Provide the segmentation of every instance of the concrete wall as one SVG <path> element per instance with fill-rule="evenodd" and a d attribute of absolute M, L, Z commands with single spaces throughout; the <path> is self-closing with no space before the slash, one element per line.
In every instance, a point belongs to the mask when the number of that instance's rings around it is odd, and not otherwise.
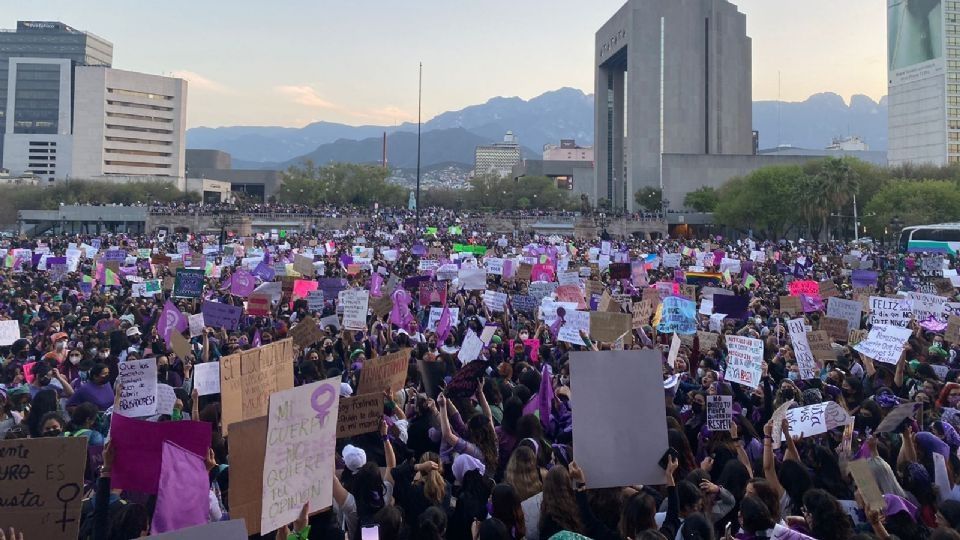
<path fill-rule="evenodd" d="M 890 166 L 897 166 L 907 163 L 941 165 L 946 165 L 947 161 L 945 80 L 943 74 L 918 81 L 889 86 L 888 109 L 888 158 Z"/>
<path fill-rule="evenodd" d="M 224 151 L 208 149 L 187 149 L 185 154 L 186 158 L 186 165 L 189 170 L 198 169 L 218 169 L 223 170 L 232 168 L 232 158 L 230 154 Z"/>

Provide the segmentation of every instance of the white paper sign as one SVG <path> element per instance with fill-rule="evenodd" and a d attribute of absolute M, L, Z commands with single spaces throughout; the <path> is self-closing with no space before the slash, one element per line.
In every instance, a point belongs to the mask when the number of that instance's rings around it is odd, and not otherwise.
<path fill-rule="evenodd" d="M 712 395 L 706 396 L 707 428 L 712 431 L 721 432 L 730 430 L 732 419 L 732 396 L 724 395 Z"/>
<path fill-rule="evenodd" d="M 205 325 L 204 318 L 202 312 L 197 314 L 192 314 L 188 316 L 188 321 L 190 333 L 190 338 L 201 336 L 203 332 Z"/>
<path fill-rule="evenodd" d="M 157 367 L 155 358 L 147 358 L 118 363 L 119 376 L 118 380 L 122 386 L 120 394 L 119 409 L 118 413 L 130 417 L 152 416 L 157 413 Z"/>
<path fill-rule="evenodd" d="M 944 314 L 946 298 L 938 295 L 913 292 L 907 292 L 907 299 L 912 312 L 917 321 L 923 321 L 932 318 L 945 323 L 947 318 Z"/>
<path fill-rule="evenodd" d="M 488 290 L 486 290 L 483 295 L 483 302 L 491 312 L 504 312 L 504 306 L 507 300 L 507 293 Z"/>
<path fill-rule="evenodd" d="M 368 310 L 369 298 L 369 291 L 354 289 L 341 292 L 341 298 L 343 309 L 343 328 L 350 330 L 365 330 Z"/>
<path fill-rule="evenodd" d="M 758 386 L 760 381 L 763 359 L 763 341 L 742 336 L 727 336 L 726 341 L 729 354 L 728 363 L 725 374 L 725 380 L 742 384 L 754 388 Z"/>
<path fill-rule="evenodd" d="M 874 325 L 890 325 L 902 327 L 906 327 L 909 322 L 912 312 L 909 302 L 905 299 L 870 296 L 871 322 Z"/>
<path fill-rule="evenodd" d="M 431 332 L 435 332 L 440 318 L 442 315 L 443 307 L 430 307 L 430 313 L 427 325 L 427 330 Z M 456 326 L 459 322 L 460 307 L 452 307 L 449 308 L 451 319 L 451 325 Z"/>
<path fill-rule="evenodd" d="M 273 393 L 269 398 L 267 437 L 262 483 L 262 510 L 260 532 L 266 534 L 296 520 L 304 503 L 309 502 L 309 508 L 323 509 L 332 504 L 334 466 L 336 451 L 336 434 L 340 389 L 339 376 L 322 381 Z"/>
<path fill-rule="evenodd" d="M 160 383 L 157 384 L 157 407 L 156 414 L 167 415 L 172 415 L 175 403 L 177 398 L 174 389 L 168 385 Z"/>
<path fill-rule="evenodd" d="M 675 367 L 676 359 L 677 359 L 682 341 L 680 337 L 674 332 L 671 341 L 671 345 L 669 350 L 668 359 L 668 364 L 671 368 Z"/>
<path fill-rule="evenodd" d="M 503 270 L 504 262 L 502 258 L 487 258 L 485 261 L 486 273 L 493 275 L 503 275 Z"/>
<path fill-rule="evenodd" d="M 18 321 L 14 320 L 6 320 L 4 321 L 0 321 L 0 346 L 9 346 L 21 337 Z"/>
<path fill-rule="evenodd" d="M 864 305 L 859 301 L 843 299 L 838 297 L 830 297 L 827 301 L 827 316 L 846 320 L 848 324 L 848 332 L 859 328 L 861 321 L 861 313 Z"/>
<path fill-rule="evenodd" d="M 583 345 L 584 342 L 580 332 L 589 333 L 590 325 L 590 313 L 585 311 L 567 310 L 564 317 L 564 322 L 561 326 L 558 333 L 558 341 L 563 341 L 577 345 Z"/>
<path fill-rule="evenodd" d="M 486 270 L 483 268 L 461 268 L 458 274 L 458 279 L 461 288 L 467 290 L 482 290 L 486 289 Z"/>
<path fill-rule="evenodd" d="M 194 365 L 194 387 L 201 396 L 220 393 L 220 366 L 219 362 L 206 362 Z"/>
<path fill-rule="evenodd" d="M 855 350 L 875 360 L 886 363 L 893 364 L 897 363 L 903 351 L 903 346 L 912 333 L 911 329 L 888 325 L 873 325 L 866 339 L 854 346 Z"/>
<path fill-rule="evenodd" d="M 838 403 L 830 401 L 787 410 L 785 417 L 789 424 L 789 431 L 792 436 L 808 437 L 818 435 L 835 428 L 844 426 L 853 422 L 854 418 L 847 413 Z"/>
<path fill-rule="evenodd" d="M 483 347 L 483 341 L 470 329 L 465 337 L 461 348 L 458 354 L 458 357 L 461 362 L 465 364 L 478 358 Z"/>
<path fill-rule="evenodd" d="M 808 341 L 806 326 L 802 318 L 787 320 L 787 325 L 788 331 L 794 351 L 800 373 L 801 378 L 805 380 L 818 377 L 819 368 L 816 362 Z"/>

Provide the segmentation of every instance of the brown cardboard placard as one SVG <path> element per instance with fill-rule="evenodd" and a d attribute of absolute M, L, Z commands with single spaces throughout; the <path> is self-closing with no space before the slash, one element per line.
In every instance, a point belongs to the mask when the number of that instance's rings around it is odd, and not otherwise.
<path fill-rule="evenodd" d="M 406 380 L 411 348 L 405 348 L 396 352 L 368 360 L 361 371 L 359 386 L 357 391 L 359 395 L 382 392 L 385 388 L 389 388 L 392 395 L 402 388 Z"/>
<path fill-rule="evenodd" d="M 341 397 L 339 401 L 339 413 L 337 419 L 337 438 L 346 438 L 378 430 L 383 414 L 384 398 L 381 392 L 347 397 Z"/>
<path fill-rule="evenodd" d="M 799 297 L 795 296 L 779 296 L 780 307 L 780 311 L 796 315 L 803 315 L 803 310 L 802 305 Z"/>
<path fill-rule="evenodd" d="M 223 436 L 227 436 L 230 423 L 266 415 L 268 411 L 269 394 L 277 391 L 293 388 L 293 341 L 289 338 L 264 346 L 224 357 L 220 360 L 221 396 L 221 427 Z"/>
<path fill-rule="evenodd" d="M 816 360 L 821 363 L 836 361 L 837 357 L 831 346 L 831 341 L 826 331 L 822 330 L 807 332 L 806 335 L 810 350 Z"/>
<path fill-rule="evenodd" d="M 307 316 L 289 330 L 289 334 L 293 339 L 293 343 L 301 348 L 310 346 L 324 338 L 326 334 L 319 327 L 316 320 L 310 316 Z"/>
<path fill-rule="evenodd" d="M 230 469 L 234 473 L 228 495 L 231 519 L 241 518 L 245 520 L 248 535 L 257 535 L 260 531 L 263 489 L 263 473 L 267 434 L 268 419 L 266 415 L 231 424 L 229 438 L 230 450 L 228 458 Z"/>
<path fill-rule="evenodd" d="M 826 332 L 830 339 L 837 342 L 846 342 L 849 336 L 848 329 L 848 320 L 832 317 L 824 317 L 820 319 L 820 324 L 819 329 Z"/>
<path fill-rule="evenodd" d="M 590 312 L 590 338 L 600 341 L 611 343 L 618 340 L 623 335 L 624 345 L 629 345 L 633 343 L 632 324 L 632 318 L 631 314 L 607 312 Z"/>

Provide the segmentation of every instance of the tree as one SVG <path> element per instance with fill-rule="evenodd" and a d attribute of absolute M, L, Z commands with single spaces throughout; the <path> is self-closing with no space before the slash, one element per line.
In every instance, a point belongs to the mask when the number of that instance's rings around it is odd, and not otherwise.
<path fill-rule="evenodd" d="M 378 166 L 343 163 L 334 163 L 320 167 L 315 166 L 312 162 L 308 161 L 302 165 L 292 166 L 283 173 L 283 184 L 276 194 L 277 202 L 312 205 L 329 204 L 369 206 L 376 202 L 386 206 L 403 206 L 407 199 L 407 191 L 398 185 L 387 182 L 388 170 Z"/>
<path fill-rule="evenodd" d="M 840 212 L 852 199 L 859 191 L 859 177 L 849 158 L 829 158 L 820 162 L 820 166 L 816 174 L 817 181 L 814 185 L 818 191 L 815 201 L 820 206 L 828 210 L 821 213 L 822 225 L 822 232 L 826 234 L 829 230 L 829 212 Z"/>
<path fill-rule="evenodd" d="M 891 180 L 871 199 L 866 208 L 868 214 L 864 219 L 868 234 L 880 238 L 894 216 L 898 217 L 905 226 L 955 221 L 960 220 L 960 190 L 954 180 Z"/>
<path fill-rule="evenodd" d="M 719 200 L 714 212 L 714 218 L 717 223 L 745 231 L 750 230 L 760 237 L 775 239 L 782 238 L 788 230 L 801 221 L 796 200 L 806 176 L 799 165 L 763 167 L 745 176 L 732 179 L 718 190 Z"/>
<path fill-rule="evenodd" d="M 713 212 L 718 202 L 718 197 L 716 189 L 710 186 L 704 186 L 694 191 L 687 193 L 684 199 L 683 205 L 698 212 Z"/>
<path fill-rule="evenodd" d="M 634 193 L 635 202 L 644 209 L 650 212 L 657 212 L 662 210 L 662 189 L 648 186 L 647 186 L 642 188 Z"/>

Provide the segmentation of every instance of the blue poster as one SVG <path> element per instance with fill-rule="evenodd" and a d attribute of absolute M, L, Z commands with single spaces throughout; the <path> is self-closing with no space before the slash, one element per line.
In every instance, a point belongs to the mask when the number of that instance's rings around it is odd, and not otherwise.
<path fill-rule="evenodd" d="M 667 333 L 675 333 L 683 335 L 696 334 L 696 302 L 675 296 L 670 296 L 663 299 L 663 304 L 660 322 L 657 328 L 658 332 Z"/>

